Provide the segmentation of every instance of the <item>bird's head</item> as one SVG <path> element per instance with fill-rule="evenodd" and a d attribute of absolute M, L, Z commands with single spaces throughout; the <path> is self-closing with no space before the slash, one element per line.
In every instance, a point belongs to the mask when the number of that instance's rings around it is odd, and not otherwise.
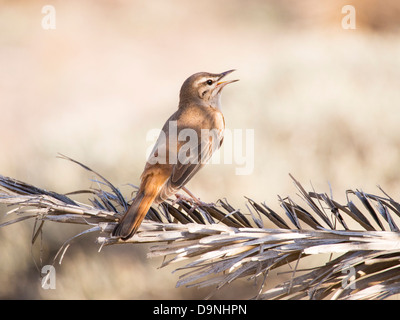
<path fill-rule="evenodd" d="M 189 103 L 195 103 L 213 107 L 220 110 L 221 108 L 220 98 L 222 89 L 228 84 L 238 81 L 238 80 L 221 81 L 223 78 L 235 70 L 234 69 L 228 71 L 217 74 L 209 73 L 205 72 L 201 72 L 194 74 L 187 79 L 186 79 L 181 88 L 180 93 L 180 107 L 181 107 Z"/>

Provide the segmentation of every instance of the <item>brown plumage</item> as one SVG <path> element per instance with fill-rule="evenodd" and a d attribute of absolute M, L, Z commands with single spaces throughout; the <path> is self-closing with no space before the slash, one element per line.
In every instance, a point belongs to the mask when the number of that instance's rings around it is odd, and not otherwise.
<path fill-rule="evenodd" d="M 222 143 L 225 126 L 224 118 L 221 109 L 221 92 L 224 86 L 238 80 L 224 81 L 219 80 L 235 70 L 230 70 L 219 74 L 214 74 L 203 72 L 197 73 L 188 78 L 181 87 L 179 105 L 178 109 L 166 122 L 151 154 L 148 159 L 141 177 L 141 183 L 137 194 L 131 205 L 113 232 L 113 236 L 120 237 L 125 240 L 129 238 L 136 232 L 147 213 L 152 203 L 158 204 L 177 193 L 204 165 L 211 157 L 214 151 L 219 148 Z"/>

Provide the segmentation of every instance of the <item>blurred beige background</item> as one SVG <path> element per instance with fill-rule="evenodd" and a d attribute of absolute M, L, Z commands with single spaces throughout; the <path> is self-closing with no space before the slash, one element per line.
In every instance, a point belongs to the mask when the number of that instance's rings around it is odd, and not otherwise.
<path fill-rule="evenodd" d="M 62 193 L 90 187 L 92 176 L 74 164 L 56 158 L 57 153 L 65 154 L 95 169 L 124 190 L 126 183 L 137 184 L 145 162 L 145 151 L 150 145 L 145 136 L 150 129 L 160 128 L 177 106 L 180 86 L 187 77 L 198 71 L 220 72 L 235 68 L 235 74 L 229 77 L 241 80 L 223 90 L 223 105 L 227 129 L 255 129 L 254 171 L 249 175 L 235 175 L 236 164 L 210 164 L 187 185 L 202 200 L 210 202 L 223 197 L 247 214 L 244 195 L 279 210 L 277 195 L 296 197 L 296 191 L 287 173 L 291 173 L 305 186 L 328 192 L 330 182 L 334 197 L 342 202 L 347 188 L 359 188 L 372 193 L 379 192 L 376 186 L 380 185 L 395 198 L 399 199 L 400 129 L 400 40 L 400 6 L 396 0 L 381 2 L 372 0 L 342 1 L 235 1 L 110 1 L 21 1 L 0 1 L 0 174 L 13 177 L 41 187 Z M 0 298 L 100 299 L 104 298 L 161 299 L 204 298 L 212 289 L 174 289 L 179 274 L 171 274 L 172 268 L 158 269 L 161 260 L 146 258 L 147 246 L 131 245 L 105 248 L 98 254 L 94 236 L 86 236 L 75 242 L 68 251 L 61 266 L 57 265 L 57 290 L 42 290 L 33 256 L 38 264 L 49 264 L 64 241 L 78 232 L 83 227 L 46 224 L 41 246 L 30 247 L 32 224 L 28 222 L 0 229 Z M 221 290 L 213 298 L 244 298 L 256 295 L 259 284 L 242 280 L 233 285 L 235 290 Z M 342 6 L 352 4 L 356 10 L 356 30 L 342 29 Z M 42 8 L 50 4 L 56 9 L 56 30 L 42 29 Z M 2 221 L 7 208 L 0 207 Z M 274 277 L 270 283 L 279 282 L 282 278 Z"/>

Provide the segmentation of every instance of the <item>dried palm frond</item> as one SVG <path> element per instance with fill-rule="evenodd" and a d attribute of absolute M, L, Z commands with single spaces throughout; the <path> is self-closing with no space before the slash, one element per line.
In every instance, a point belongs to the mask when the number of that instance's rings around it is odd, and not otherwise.
<path fill-rule="evenodd" d="M 35 219 L 39 225 L 32 238 L 33 243 L 45 221 L 83 224 L 90 228 L 74 237 L 90 232 L 101 233 L 98 238 L 100 245 L 135 243 L 154 243 L 150 250 L 149 257 L 164 256 L 162 267 L 182 260 L 187 263 L 176 270 L 182 272 L 176 286 L 213 286 L 218 289 L 239 278 L 262 279 L 261 288 L 255 299 L 297 299 L 301 298 L 318 299 L 383 299 L 400 292 L 400 234 L 396 221 L 400 216 L 400 205 L 382 190 L 383 196 L 368 194 L 358 190 L 346 190 L 347 204 L 340 204 L 325 193 L 307 192 L 298 181 L 292 178 L 304 202 L 302 206 L 289 197 L 279 199 L 284 214 L 278 213 L 265 204 L 247 198 L 247 215 L 231 206 L 227 200 L 219 200 L 216 204 L 199 206 L 182 199 L 174 203 L 165 201 L 157 208 L 151 208 L 139 231 L 128 242 L 112 238 L 110 234 L 128 205 L 121 192 L 103 177 L 77 161 L 64 157 L 80 165 L 98 176 L 98 185 L 106 187 L 109 191 L 98 189 L 83 190 L 64 195 L 44 190 L 14 179 L 0 176 L 0 202 L 16 207 L 8 213 L 17 216 L 1 225 L 5 226 L 28 219 Z M 267 289 L 263 286 L 270 270 L 292 264 L 296 264 L 290 279 L 273 288 Z M 331 257 L 310 270 L 302 271 L 297 268 L 299 261 L 308 256 L 330 253 Z M 84 193 L 91 194 L 90 205 L 74 201 L 71 196 Z M 276 225 L 276 229 L 264 227 L 265 218 Z M 60 250 L 61 253 L 70 245 L 70 238 Z M 349 227 L 351 223 L 358 227 Z"/>

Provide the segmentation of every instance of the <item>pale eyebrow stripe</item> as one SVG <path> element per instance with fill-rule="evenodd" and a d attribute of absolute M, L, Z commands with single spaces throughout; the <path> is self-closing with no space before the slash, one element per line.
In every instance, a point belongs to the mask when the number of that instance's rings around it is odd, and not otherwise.
<path fill-rule="evenodd" d="M 199 83 L 206 82 L 207 79 L 208 81 L 208 77 L 203 77 L 199 79 L 198 79 L 195 83 L 197 86 Z"/>

